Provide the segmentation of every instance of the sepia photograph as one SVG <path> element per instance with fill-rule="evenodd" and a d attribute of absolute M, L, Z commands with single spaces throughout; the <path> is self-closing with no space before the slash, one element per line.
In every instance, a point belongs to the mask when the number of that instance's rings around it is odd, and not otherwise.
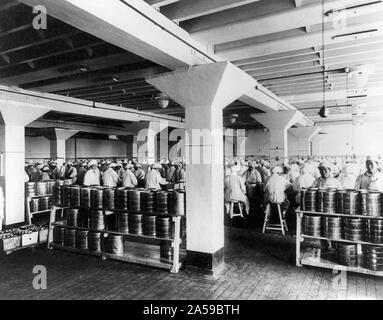
<path fill-rule="evenodd" d="M 383 300 L 383 1 L 369 0 L 0 0 L 0 300 L 121 300 L 129 304 L 136 319 L 199 317 L 240 318 L 256 301 L 315 300 Z"/>

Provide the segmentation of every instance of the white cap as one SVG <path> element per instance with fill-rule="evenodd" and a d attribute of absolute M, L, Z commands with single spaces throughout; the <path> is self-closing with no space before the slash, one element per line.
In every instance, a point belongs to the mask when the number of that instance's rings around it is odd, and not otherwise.
<path fill-rule="evenodd" d="M 97 161 L 95 160 L 91 160 L 88 165 L 90 166 L 88 167 L 95 165 L 97 166 Z"/>

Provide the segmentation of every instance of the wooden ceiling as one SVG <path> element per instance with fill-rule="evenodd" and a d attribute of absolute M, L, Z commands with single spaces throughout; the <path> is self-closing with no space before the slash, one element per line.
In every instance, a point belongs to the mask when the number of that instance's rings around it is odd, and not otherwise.
<path fill-rule="evenodd" d="M 344 91 L 356 89 L 354 81 L 347 78 L 346 69 L 361 64 L 375 64 L 375 70 L 369 78 L 367 89 L 380 88 L 383 84 L 383 18 L 383 5 L 381 1 L 365 0 L 325 0 L 327 16 L 322 15 L 322 0 L 145 0 L 188 32 L 197 40 L 213 49 L 216 55 L 230 61 L 248 73 L 274 93 L 288 101 L 315 121 L 321 121 L 316 114 L 323 103 L 323 87 L 326 91 L 326 104 L 331 107 L 330 112 L 339 118 L 346 118 L 350 116 L 353 104 L 367 103 L 369 111 L 375 112 L 383 108 L 383 100 L 376 96 L 367 96 L 350 101 Z M 49 17 L 47 30 L 36 31 L 32 26 L 33 14 L 31 8 L 14 0 L 0 0 L 0 83 L 37 91 L 48 92 L 137 109 L 183 116 L 185 111 L 174 102 L 165 111 L 159 108 L 154 98 L 158 91 L 144 80 L 146 75 L 162 73 L 167 69 L 81 31 L 53 18 Z M 255 109 L 236 101 L 224 111 L 226 119 L 231 113 L 239 114 L 237 126 L 249 127 L 258 126 L 250 116 Z M 323 16 L 325 33 L 322 38 L 322 26 Z M 338 19 L 347 13 L 347 20 Z"/>

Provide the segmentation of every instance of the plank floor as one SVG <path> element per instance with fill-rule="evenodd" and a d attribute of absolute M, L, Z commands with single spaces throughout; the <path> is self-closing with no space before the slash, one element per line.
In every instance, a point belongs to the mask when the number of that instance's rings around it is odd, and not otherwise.
<path fill-rule="evenodd" d="M 383 278 L 350 273 L 346 274 L 346 284 L 336 285 L 334 279 L 336 275 L 330 270 L 309 267 L 299 268 L 294 265 L 295 251 L 294 238 L 290 236 L 283 237 L 271 234 L 262 235 L 253 231 L 244 232 L 234 228 L 227 228 L 225 255 L 226 268 L 218 279 L 190 273 L 185 269 L 174 275 L 163 270 L 110 260 L 102 261 L 100 258 L 41 248 L 34 251 L 29 249 L 16 252 L 6 256 L 0 256 L 0 299 L 129 299 L 134 300 L 143 299 L 174 299 L 187 300 L 191 299 L 206 300 L 214 299 L 219 300 L 233 299 L 250 300 L 300 300 L 373 299 L 383 299 Z M 34 290 L 32 286 L 33 277 L 32 270 L 35 265 L 44 265 L 47 270 L 47 290 Z"/>

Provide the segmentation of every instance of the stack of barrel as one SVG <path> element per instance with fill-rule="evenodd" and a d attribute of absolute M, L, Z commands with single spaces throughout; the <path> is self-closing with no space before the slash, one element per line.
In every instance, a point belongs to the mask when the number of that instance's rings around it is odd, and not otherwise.
<path fill-rule="evenodd" d="M 373 271 L 383 271 L 383 247 L 378 246 L 374 246 L 364 245 L 362 247 L 364 259 L 364 264 L 365 268 L 366 268 Z"/>
<path fill-rule="evenodd" d="M 170 215 L 179 216 L 184 216 L 186 211 L 186 209 L 185 204 L 186 206 L 185 197 L 186 196 L 185 192 L 175 191 L 170 191 L 168 197 L 168 212 Z"/>
<path fill-rule="evenodd" d="M 90 197 L 91 207 L 94 209 L 103 209 L 103 188 L 98 187 L 96 188 L 91 188 L 90 193 Z"/>
<path fill-rule="evenodd" d="M 104 230 L 105 228 L 105 221 L 104 214 L 102 210 L 91 210 L 90 213 L 90 220 L 89 218 L 90 229 L 95 230 Z"/>
<path fill-rule="evenodd" d="M 61 198 L 62 191 L 61 193 L 62 186 L 58 184 L 57 184 L 52 187 L 52 198 L 53 204 L 57 206 L 61 206 L 62 204 L 62 196 Z"/>
<path fill-rule="evenodd" d="M 129 230 L 131 234 L 140 235 L 144 234 L 143 233 L 143 215 L 141 214 L 130 214 L 129 217 Z"/>
<path fill-rule="evenodd" d="M 59 227 L 55 227 L 53 230 L 53 242 L 58 245 L 64 246 L 65 232 L 65 228 Z"/>
<path fill-rule="evenodd" d="M 337 261 L 339 264 L 351 267 L 356 267 L 358 266 L 358 262 L 357 245 L 345 243 L 337 243 Z"/>
<path fill-rule="evenodd" d="M 67 226 L 74 227 L 78 227 L 79 225 L 79 209 L 66 209 L 67 225 Z"/>
<path fill-rule="evenodd" d="M 128 197 L 129 201 L 128 208 L 130 211 L 136 212 L 140 212 L 141 210 L 141 190 L 133 189 L 129 190 L 128 191 Z"/>
<path fill-rule="evenodd" d="M 142 191 L 141 194 L 141 199 L 140 208 L 142 212 L 147 214 L 155 212 L 154 211 L 154 193 L 151 191 Z"/>
<path fill-rule="evenodd" d="M 108 253 L 118 255 L 122 255 L 124 252 L 123 240 L 123 236 L 119 235 L 117 235 L 109 234 L 106 240 L 105 247 L 105 251 Z"/>
<path fill-rule="evenodd" d="M 157 217 L 156 226 L 157 227 L 156 232 L 156 236 L 159 238 L 163 238 L 170 239 L 172 236 L 171 219 L 168 217 Z"/>
<path fill-rule="evenodd" d="M 63 206 L 71 206 L 71 186 L 69 185 L 65 185 L 61 186 L 61 201 Z M 65 180 L 64 181 L 65 183 Z"/>
<path fill-rule="evenodd" d="M 84 250 L 88 250 L 88 236 L 89 232 L 85 230 L 77 230 L 76 235 L 76 247 L 79 249 Z"/>
<path fill-rule="evenodd" d="M 32 197 L 36 196 L 35 187 L 35 183 L 33 182 L 26 182 L 25 185 L 25 193 L 26 197 Z"/>
<path fill-rule="evenodd" d="M 127 210 L 128 208 L 129 199 L 128 198 L 128 189 L 124 188 L 118 188 L 116 194 L 116 205 L 117 209 L 123 210 Z"/>
<path fill-rule="evenodd" d="M 99 232 L 89 232 L 88 235 L 88 248 L 90 251 L 99 252 L 101 251 L 101 233 Z"/>
<path fill-rule="evenodd" d="M 120 212 L 118 215 L 118 232 L 125 233 L 129 233 L 129 214 L 126 212 Z"/>
<path fill-rule="evenodd" d="M 155 200 L 156 212 L 160 214 L 164 214 L 164 215 L 168 214 L 168 195 L 169 193 L 165 191 L 157 191 L 155 194 Z"/>
<path fill-rule="evenodd" d="M 111 188 L 105 188 L 103 192 L 103 207 L 104 209 L 113 210 L 115 209 L 115 196 L 116 190 Z"/>
<path fill-rule="evenodd" d="M 51 196 L 44 196 L 40 198 L 39 199 L 39 211 L 45 211 L 49 210 L 52 206 L 52 200 Z"/>
<path fill-rule="evenodd" d="M 80 193 L 80 206 L 86 208 L 90 208 L 91 206 L 91 189 L 88 187 L 82 187 Z"/>

